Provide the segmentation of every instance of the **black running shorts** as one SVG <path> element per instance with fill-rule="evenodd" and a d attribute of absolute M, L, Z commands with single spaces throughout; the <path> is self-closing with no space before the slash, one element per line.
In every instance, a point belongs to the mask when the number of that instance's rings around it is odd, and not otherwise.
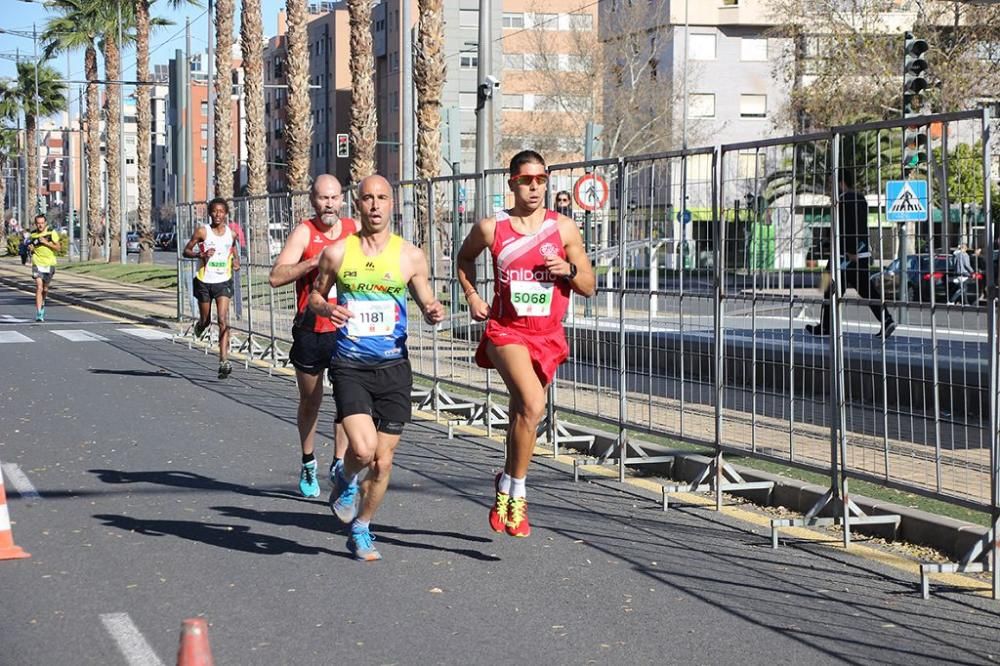
<path fill-rule="evenodd" d="M 198 303 L 210 303 L 219 298 L 233 298 L 233 283 L 232 278 L 224 282 L 218 283 L 204 283 L 196 277 L 193 280 L 193 293 Z"/>
<path fill-rule="evenodd" d="M 331 357 L 336 344 L 336 331 L 319 333 L 295 326 L 292 330 L 293 343 L 289 355 L 289 360 L 296 369 L 309 375 L 317 375 L 329 367 Z"/>
<path fill-rule="evenodd" d="M 411 420 L 411 408 L 412 373 L 409 361 L 403 360 L 389 364 L 362 368 L 331 363 L 330 375 L 333 385 L 333 391 L 338 417 L 342 419 L 355 414 L 367 414 L 372 417 L 379 431 L 389 434 L 400 434 L 403 425 Z"/>

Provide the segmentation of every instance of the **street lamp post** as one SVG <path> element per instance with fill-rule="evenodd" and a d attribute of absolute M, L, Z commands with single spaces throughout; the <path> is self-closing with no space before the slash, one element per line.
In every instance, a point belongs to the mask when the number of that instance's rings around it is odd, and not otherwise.
<path fill-rule="evenodd" d="M 119 180 L 119 201 L 120 218 L 119 222 L 120 236 L 120 264 L 127 264 L 127 242 L 126 205 L 127 201 L 126 192 L 124 137 L 124 89 L 119 88 L 119 163 L 120 167 Z M 117 3 L 118 43 L 119 63 L 121 63 L 121 55 L 123 47 L 123 29 L 121 9 L 121 2 Z"/>

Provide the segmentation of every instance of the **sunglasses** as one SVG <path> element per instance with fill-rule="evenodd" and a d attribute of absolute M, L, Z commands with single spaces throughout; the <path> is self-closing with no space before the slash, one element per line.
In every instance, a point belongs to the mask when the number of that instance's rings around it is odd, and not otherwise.
<path fill-rule="evenodd" d="M 519 174 L 510 178 L 510 182 L 519 186 L 529 186 L 533 183 L 537 185 L 546 185 L 548 181 L 548 175 L 544 174 Z"/>

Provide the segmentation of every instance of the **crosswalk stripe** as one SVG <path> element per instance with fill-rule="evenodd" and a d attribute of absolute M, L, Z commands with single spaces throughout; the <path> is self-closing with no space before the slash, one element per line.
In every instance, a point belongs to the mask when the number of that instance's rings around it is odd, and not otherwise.
<path fill-rule="evenodd" d="M 5 343 L 16 343 L 33 342 L 32 339 L 16 331 L 0 331 L 0 344 Z"/>
<path fill-rule="evenodd" d="M 69 329 L 67 330 L 52 330 L 51 332 L 56 335 L 62 337 L 67 340 L 73 342 L 107 341 L 107 338 L 88 331 L 76 329 Z"/>
<path fill-rule="evenodd" d="M 134 328 L 118 328 L 117 331 L 139 338 L 146 340 L 156 340 L 169 339 L 173 337 L 170 332 L 158 329 L 136 327 Z"/>

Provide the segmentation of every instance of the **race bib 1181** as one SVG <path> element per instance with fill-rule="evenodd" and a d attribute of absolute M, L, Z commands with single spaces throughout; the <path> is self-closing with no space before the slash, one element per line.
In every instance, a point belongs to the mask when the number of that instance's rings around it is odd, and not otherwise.
<path fill-rule="evenodd" d="M 349 337 L 357 337 L 391 336 L 394 330 L 396 321 L 396 302 L 392 300 L 366 301 L 354 300 L 346 302 L 346 306 L 353 316 L 349 319 L 347 324 Z"/>

